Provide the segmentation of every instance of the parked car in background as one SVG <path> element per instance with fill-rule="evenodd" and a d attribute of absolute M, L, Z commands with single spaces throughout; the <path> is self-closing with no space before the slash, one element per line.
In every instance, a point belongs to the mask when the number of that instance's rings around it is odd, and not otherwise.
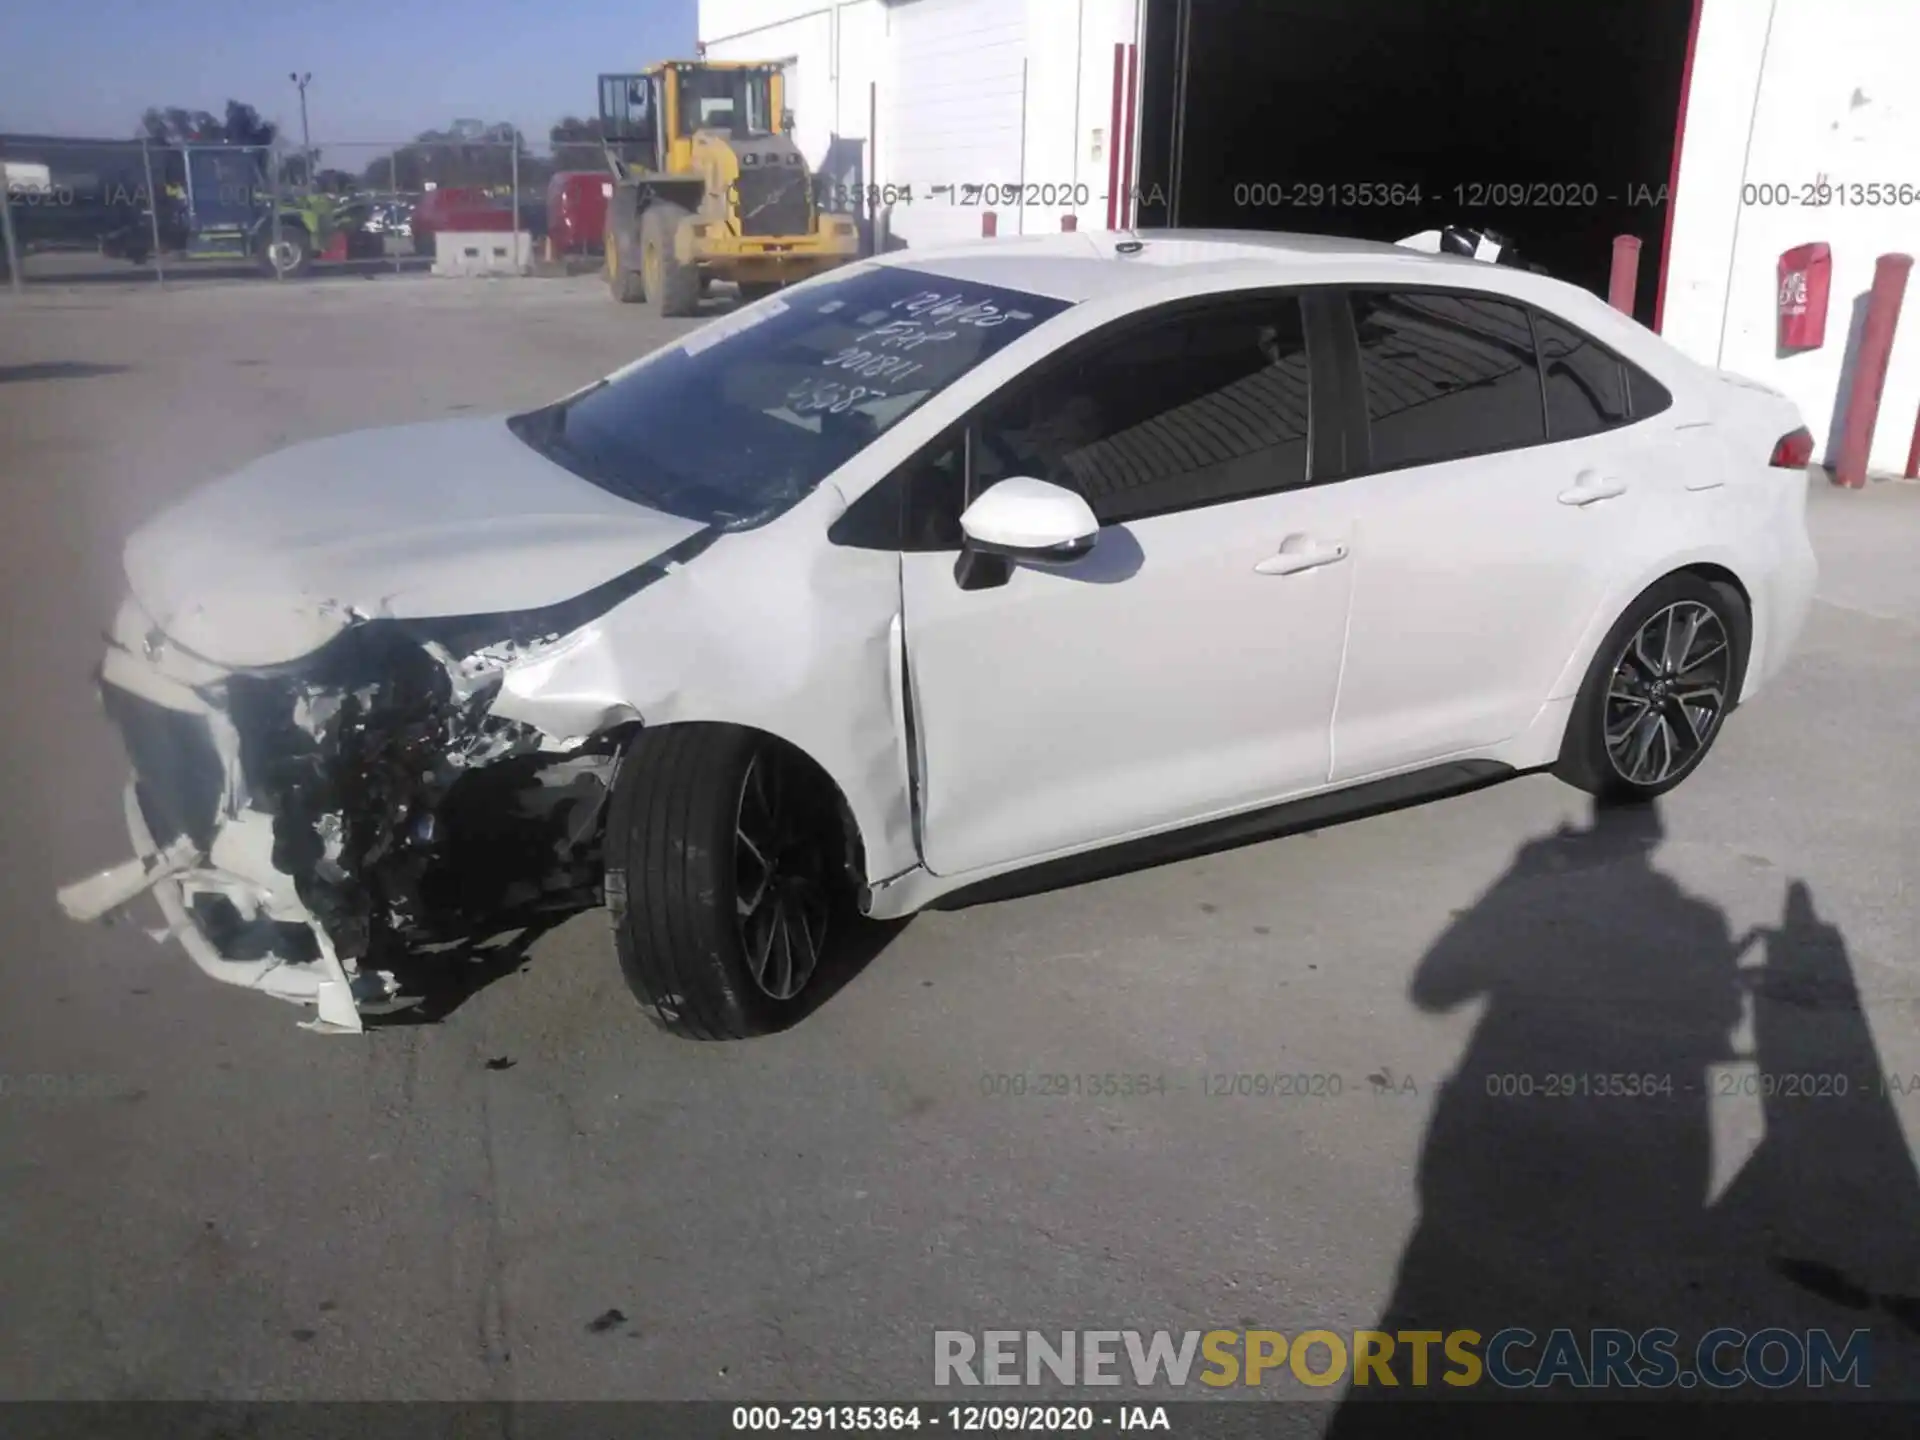
<path fill-rule="evenodd" d="M 514 228 L 514 215 L 510 200 L 504 202 L 479 187 L 440 187 L 424 193 L 412 210 L 409 223 L 416 250 L 429 255 L 434 251 L 434 235 L 441 230 L 460 232 L 508 233 Z"/>
<path fill-rule="evenodd" d="M 1816 567 L 1804 524 L 1810 439 L 1793 404 L 1769 388 L 1701 366 L 1591 295 L 1527 270 L 1330 237 L 1167 232 L 1056 235 L 890 254 L 824 274 L 706 325 L 590 386 L 523 414 L 370 431 L 284 449 L 193 495 L 134 534 L 102 682 L 137 772 L 125 808 L 136 857 L 61 894 L 69 914 L 97 918 L 151 889 L 174 935 L 208 974 L 314 1007 L 321 1028 L 360 1029 L 362 1010 L 399 999 L 392 957 L 604 901 L 627 984 L 663 1025 L 696 1038 L 750 1037 L 793 1022 L 826 958 L 860 922 L 1013 895 L 1541 769 L 1622 803 L 1663 795 L 1701 766 L 1729 714 L 1779 674 L 1809 611 Z"/>

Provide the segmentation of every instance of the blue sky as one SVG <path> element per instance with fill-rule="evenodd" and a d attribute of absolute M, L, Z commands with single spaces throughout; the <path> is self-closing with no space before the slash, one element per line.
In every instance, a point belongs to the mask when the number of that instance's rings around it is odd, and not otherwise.
<path fill-rule="evenodd" d="M 131 137 L 148 104 L 220 111 L 229 97 L 253 104 L 298 142 L 300 104 L 289 71 L 312 72 L 308 103 L 314 144 L 402 140 L 461 118 L 516 122 L 538 148 L 552 122 L 563 114 L 596 112 L 595 76 L 693 52 L 697 0 L 301 0 L 279 4 L 225 0 L 55 0 L 12 7 L 0 32 L 0 131 Z M 321 157 L 350 169 L 354 151 Z"/>

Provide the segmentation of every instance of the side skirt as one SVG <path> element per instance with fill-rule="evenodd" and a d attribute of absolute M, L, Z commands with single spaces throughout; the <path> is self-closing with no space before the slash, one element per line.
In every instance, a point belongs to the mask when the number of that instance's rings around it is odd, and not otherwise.
<path fill-rule="evenodd" d="M 1483 788 L 1513 777 L 1519 772 L 1504 763 L 1488 760 L 1465 760 L 1440 764 L 1074 855 L 991 876 L 941 895 L 924 908 L 952 910 L 1040 893 L 1361 818 Z"/>

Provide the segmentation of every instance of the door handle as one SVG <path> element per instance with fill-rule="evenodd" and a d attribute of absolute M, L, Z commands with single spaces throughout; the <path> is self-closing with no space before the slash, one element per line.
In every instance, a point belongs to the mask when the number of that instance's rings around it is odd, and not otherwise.
<path fill-rule="evenodd" d="M 1574 506 L 1583 506 L 1623 495 L 1628 489 L 1624 483 L 1610 479 L 1603 479 L 1588 472 L 1578 477 L 1573 486 L 1559 493 L 1557 497 L 1559 503 Z"/>
<path fill-rule="evenodd" d="M 1289 551 L 1284 549 L 1256 563 L 1254 567 L 1257 574 L 1282 576 L 1295 574 L 1343 561 L 1348 556 L 1348 548 L 1344 543 Z"/>

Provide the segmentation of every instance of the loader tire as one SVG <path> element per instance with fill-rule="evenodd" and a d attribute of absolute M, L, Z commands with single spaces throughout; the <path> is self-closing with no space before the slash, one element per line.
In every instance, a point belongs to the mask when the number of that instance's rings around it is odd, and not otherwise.
<path fill-rule="evenodd" d="M 646 298 L 642 280 L 638 272 L 627 267 L 626 260 L 621 254 L 615 230 L 610 221 L 604 235 L 603 246 L 605 274 L 611 295 L 617 302 L 627 304 L 636 303 Z"/>
<path fill-rule="evenodd" d="M 688 211 L 668 201 L 656 200 L 642 214 L 640 227 L 642 276 L 647 298 L 656 314 L 664 318 L 682 318 L 697 315 L 699 302 L 699 278 L 697 265 L 677 259 L 674 250 L 674 238 L 680 224 L 690 217 Z"/>

